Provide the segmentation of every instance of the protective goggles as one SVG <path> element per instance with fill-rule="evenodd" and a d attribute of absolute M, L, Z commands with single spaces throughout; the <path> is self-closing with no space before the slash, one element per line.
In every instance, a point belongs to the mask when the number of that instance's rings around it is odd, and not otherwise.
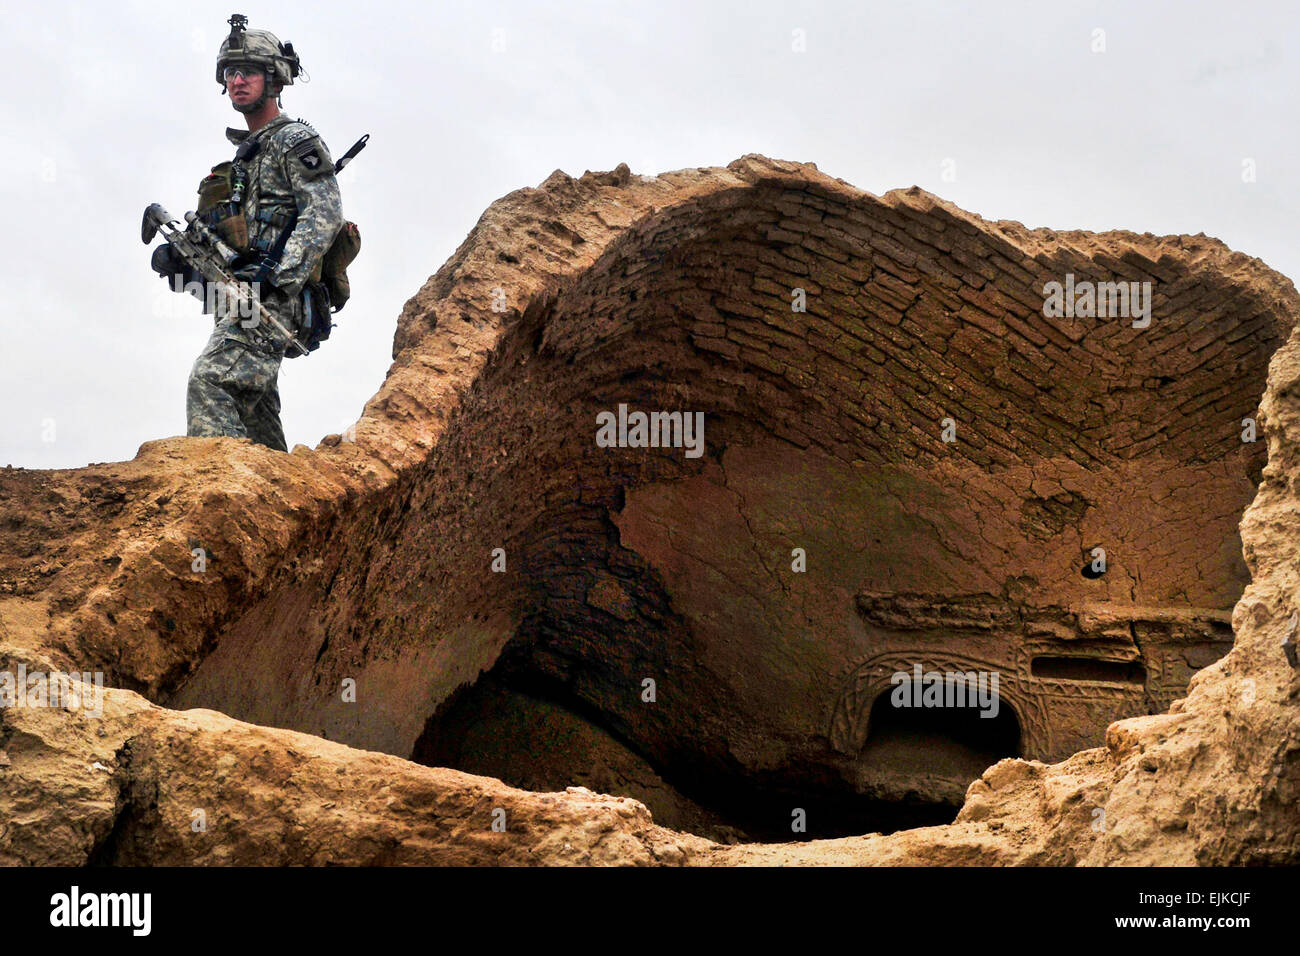
<path fill-rule="evenodd" d="M 246 79 L 263 74 L 263 69 L 257 65 L 244 63 L 246 64 L 233 64 L 226 67 L 223 72 L 222 76 L 225 81 L 229 82 L 237 76 Z"/>

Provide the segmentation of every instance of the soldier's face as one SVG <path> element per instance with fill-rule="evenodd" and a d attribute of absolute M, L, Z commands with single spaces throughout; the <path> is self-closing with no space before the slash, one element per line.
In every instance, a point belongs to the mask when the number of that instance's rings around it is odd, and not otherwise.
<path fill-rule="evenodd" d="M 233 74 L 227 81 L 227 88 L 232 104 L 237 110 L 253 103 L 262 95 L 266 81 L 264 75 L 258 71 L 250 70 L 248 75 L 238 72 Z"/>

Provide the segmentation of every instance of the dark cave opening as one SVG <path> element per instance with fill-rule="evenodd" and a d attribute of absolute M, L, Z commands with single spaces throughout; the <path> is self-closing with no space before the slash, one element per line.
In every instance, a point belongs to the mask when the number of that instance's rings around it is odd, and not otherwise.
<path fill-rule="evenodd" d="M 410 757 L 416 762 L 495 777 L 512 786 L 539 792 L 556 792 L 572 786 L 638 799 L 649 808 L 657 824 L 724 842 L 790 842 L 888 832 L 953 822 L 967 785 L 1000 758 L 1019 755 L 1020 727 L 1011 708 L 1001 701 L 996 718 L 980 718 L 978 708 L 900 710 L 890 706 L 887 692 L 875 702 L 868 741 L 856 761 L 832 752 L 821 743 L 775 769 L 756 774 L 722 755 L 690 751 L 648 754 L 600 712 L 578 700 L 554 682 L 512 667 L 497 667 L 455 693 L 431 716 Z"/>
<path fill-rule="evenodd" d="M 858 756 L 860 788 L 883 799 L 930 807 L 941 822 L 951 822 L 962 803 L 967 786 L 998 760 L 1021 755 L 1021 726 L 1013 708 L 986 684 L 978 699 L 957 675 L 947 675 L 944 679 L 925 686 L 909 681 L 882 691 L 872 704 L 867 740 Z M 940 704 L 932 705 L 926 692 L 932 689 Z"/>

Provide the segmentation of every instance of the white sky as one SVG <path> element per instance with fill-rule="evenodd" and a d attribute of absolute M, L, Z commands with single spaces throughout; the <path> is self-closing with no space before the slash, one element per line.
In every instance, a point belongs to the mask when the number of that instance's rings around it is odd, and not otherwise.
<path fill-rule="evenodd" d="M 806 162 L 874 193 L 917 184 L 988 218 L 1016 219 L 1030 226 L 1209 234 L 1291 276 L 1300 274 L 1295 219 L 1300 147 L 1295 118 L 1300 62 L 1295 53 L 1300 6 L 1277 2 L 844 2 L 664 0 L 655 3 L 317 2 L 233 7 L 295 46 L 312 81 L 285 90 L 285 113 L 313 122 L 337 158 L 364 131 L 371 144 L 340 177 L 345 214 L 363 230 L 363 252 L 351 270 L 353 295 L 332 338 L 310 357 L 284 361 L 280 382 L 286 440 L 310 445 L 353 422 L 384 379 L 400 307 L 451 254 L 492 200 L 562 169 L 574 176 L 627 162 L 637 174 L 723 164 L 749 152 Z M 5 214 L 0 248 L 0 466 L 61 467 L 132 458 L 142 441 L 184 434 L 186 377 L 212 326 L 194 299 L 170 293 L 148 267 L 149 251 L 138 239 L 142 209 L 155 200 L 177 215 L 195 205 L 197 180 L 233 153 L 222 132 L 243 122 L 214 82 L 214 60 L 235 0 L 215 3 L 45 3 L 8 10 L 0 44 L 0 188 Z M 1091 52 L 1096 27 L 1105 30 L 1105 53 Z M 791 50 L 795 29 L 806 32 L 806 53 Z M 1243 183 L 1242 163 L 1256 163 L 1257 182 Z M 943 179 L 945 159 L 954 160 L 955 181 Z"/>

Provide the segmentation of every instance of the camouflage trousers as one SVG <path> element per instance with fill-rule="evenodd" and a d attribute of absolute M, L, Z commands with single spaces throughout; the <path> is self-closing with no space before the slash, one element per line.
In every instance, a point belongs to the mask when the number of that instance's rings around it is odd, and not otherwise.
<path fill-rule="evenodd" d="M 198 437 L 247 437 L 259 444 L 284 452 L 287 448 L 280 417 L 281 406 L 278 390 L 278 375 L 285 347 L 275 344 L 274 337 L 240 328 L 236 320 L 223 319 L 218 321 L 210 338 L 192 367 L 187 388 L 187 435 Z M 291 330 L 296 329 L 294 309 L 275 310 L 277 318 Z"/>

